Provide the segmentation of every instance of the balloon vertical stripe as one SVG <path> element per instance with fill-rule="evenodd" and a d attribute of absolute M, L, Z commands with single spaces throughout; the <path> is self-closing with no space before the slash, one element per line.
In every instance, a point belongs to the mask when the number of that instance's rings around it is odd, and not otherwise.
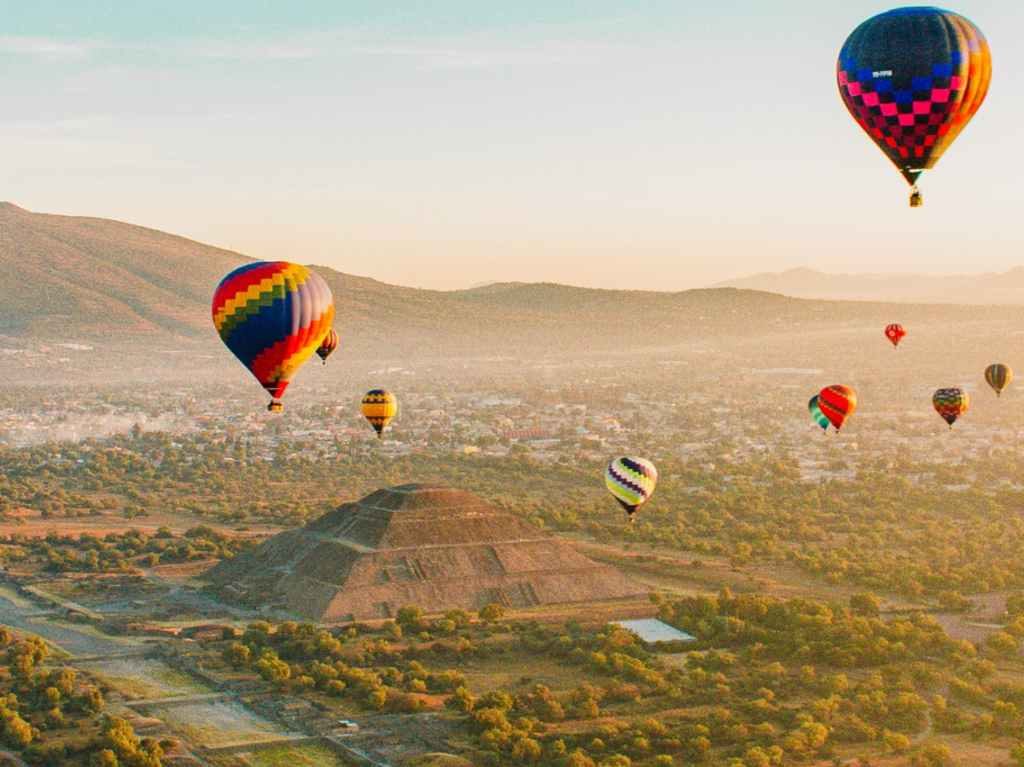
<path fill-rule="evenodd" d="M 1002 392 L 1013 381 L 1013 370 L 1008 366 L 1000 363 L 996 363 L 987 367 L 985 371 L 985 380 L 999 397 Z"/>

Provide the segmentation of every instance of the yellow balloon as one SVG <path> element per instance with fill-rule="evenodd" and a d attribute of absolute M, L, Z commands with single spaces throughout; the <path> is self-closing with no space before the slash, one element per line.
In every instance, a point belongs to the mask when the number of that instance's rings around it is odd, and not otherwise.
<path fill-rule="evenodd" d="M 372 389 L 363 397 L 361 405 L 361 412 L 374 428 L 380 438 L 385 427 L 390 423 L 397 413 L 398 409 L 398 401 L 394 394 L 382 389 Z"/>
<path fill-rule="evenodd" d="M 999 397 L 1002 392 L 1013 380 L 1013 370 L 1006 364 L 996 363 L 989 366 L 985 372 L 985 377 L 986 381 Z"/>

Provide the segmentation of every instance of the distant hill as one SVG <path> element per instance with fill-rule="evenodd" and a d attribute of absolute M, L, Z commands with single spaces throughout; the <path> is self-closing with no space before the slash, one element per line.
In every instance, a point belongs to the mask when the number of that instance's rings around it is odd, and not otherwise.
<path fill-rule="evenodd" d="M 676 292 L 600 290 L 545 283 L 496 283 L 466 290 L 433 291 L 391 285 L 317 266 L 335 294 L 343 348 L 347 354 L 388 358 L 466 356 L 555 356 L 569 352 L 625 352 L 690 343 L 714 343 L 720 338 L 842 329 L 852 325 L 877 325 L 897 318 L 902 322 L 1024 321 L 1024 307 L 895 306 L 891 304 L 800 300 L 769 292 L 724 287 Z M 110 220 L 31 213 L 9 203 L 0 203 L 0 261 L 7 289 L 0 293 L 0 336 L 27 341 L 103 339 L 107 348 L 118 342 L 138 349 L 149 343 L 178 346 L 195 342 L 222 356 L 209 318 L 209 299 L 218 280 L 232 268 L 249 260 L 246 256 L 154 230 Z"/>
<path fill-rule="evenodd" d="M 104 219 L 31 213 L 10 203 L 0 202 L 0 261 L 6 286 L 0 301 L 0 333 L 56 335 L 69 333 L 136 332 L 164 331 L 177 334 L 198 334 L 207 317 L 211 287 L 226 271 L 246 260 L 244 256 L 150 229 Z"/>
<path fill-rule="evenodd" d="M 910 303 L 944 303 L 981 305 L 1024 304 L 1024 267 L 1017 267 L 1004 273 L 990 273 L 970 275 L 884 274 L 829 274 L 806 268 L 798 268 L 776 273 L 763 273 L 719 283 L 714 286 L 767 291 L 794 297 L 836 300 L 859 300 Z"/>

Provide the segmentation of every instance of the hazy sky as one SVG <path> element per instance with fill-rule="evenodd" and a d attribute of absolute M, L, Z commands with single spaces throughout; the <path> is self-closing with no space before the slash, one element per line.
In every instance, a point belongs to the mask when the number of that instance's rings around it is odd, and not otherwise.
<path fill-rule="evenodd" d="M 910 211 L 902 178 L 846 114 L 834 87 L 834 56 L 853 26 L 890 4 L 855 0 L 713 0 L 451 2 L 154 0 L 0 0 L 0 68 L 4 80 L 0 112 L 0 197 L 33 210 L 110 217 L 163 229 L 256 256 L 317 263 L 399 284 L 448 288 L 496 280 L 545 280 L 603 287 L 683 289 L 754 272 L 804 265 L 828 271 L 976 272 L 1022 264 L 1022 153 L 1013 148 L 1024 124 L 1024 5 L 1017 0 L 965 0 L 953 7 L 978 23 L 992 44 L 995 71 L 989 101 L 924 184 L 926 207 Z"/>

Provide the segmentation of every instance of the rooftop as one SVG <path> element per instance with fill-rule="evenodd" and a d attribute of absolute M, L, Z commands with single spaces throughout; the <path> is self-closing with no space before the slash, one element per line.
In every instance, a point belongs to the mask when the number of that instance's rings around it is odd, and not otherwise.
<path fill-rule="evenodd" d="M 643 642 L 652 643 L 680 641 L 687 642 L 696 641 L 696 638 L 657 619 L 636 619 L 613 622 L 614 624 L 635 633 Z"/>

